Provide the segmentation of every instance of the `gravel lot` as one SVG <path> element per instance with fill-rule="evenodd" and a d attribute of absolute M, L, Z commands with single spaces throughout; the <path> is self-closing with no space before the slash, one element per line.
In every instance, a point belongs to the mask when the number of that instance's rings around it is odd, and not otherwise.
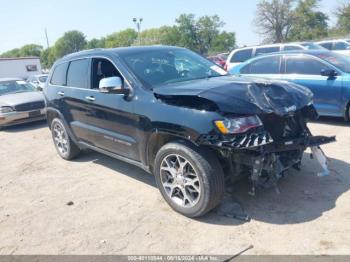
<path fill-rule="evenodd" d="M 259 192 L 255 198 L 248 195 L 248 183 L 243 181 L 238 184 L 235 195 L 252 219 L 249 223 L 222 216 L 213 212 L 198 220 L 189 219 L 173 212 L 163 200 L 155 185 L 154 177 L 133 166 L 97 153 L 86 153 L 76 160 L 71 162 L 64 161 L 56 154 L 49 131 L 44 122 L 9 128 L 0 132 L 0 254 L 213 254 L 233 254 L 242 250 L 251 245 L 255 246 L 245 254 L 350 254 L 350 149 L 349 144 L 350 136 L 349 127 L 340 120 L 322 119 L 320 122 L 309 124 L 314 134 L 337 135 L 338 142 L 322 147 L 330 160 L 331 177 L 318 177 L 314 174 L 319 170 L 318 164 L 305 153 L 301 172 L 293 171 L 279 183 L 281 193 L 277 194 L 274 190 Z"/>

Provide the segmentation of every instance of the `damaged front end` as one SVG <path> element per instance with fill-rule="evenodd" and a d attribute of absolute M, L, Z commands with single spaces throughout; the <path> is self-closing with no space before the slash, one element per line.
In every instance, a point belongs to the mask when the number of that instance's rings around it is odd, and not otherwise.
<path fill-rule="evenodd" d="M 262 122 L 257 126 L 253 126 L 244 132 L 237 134 L 225 134 L 219 129 L 221 134 L 211 135 L 202 135 L 199 139 L 198 143 L 202 145 L 208 145 L 217 149 L 220 154 L 227 174 L 231 175 L 233 180 L 239 177 L 248 175 L 252 183 L 252 188 L 250 194 L 254 195 L 256 188 L 268 188 L 272 186 L 276 186 L 276 182 L 284 175 L 285 171 L 291 168 L 300 169 L 301 161 L 304 151 L 310 146 L 312 153 L 321 165 L 323 169 L 322 175 L 329 174 L 326 157 L 319 146 L 328 143 L 335 141 L 335 137 L 315 136 L 312 135 L 306 124 L 307 119 L 317 119 L 317 113 L 312 105 L 308 105 L 301 109 L 281 116 L 273 113 L 262 114 L 256 115 Z"/>
<path fill-rule="evenodd" d="M 212 132 L 200 135 L 196 142 L 197 144 L 214 148 L 218 152 L 226 174 L 234 180 L 242 175 L 249 176 L 253 185 L 251 193 L 254 194 L 256 188 L 265 188 L 275 185 L 277 180 L 284 175 L 285 171 L 291 168 L 300 169 L 303 152 L 310 146 L 313 155 L 323 168 L 322 176 L 329 174 L 326 158 L 319 145 L 335 141 L 335 137 L 313 136 L 307 126 L 307 121 L 319 117 L 312 103 L 313 95 L 309 89 L 296 84 L 282 81 L 271 81 L 263 79 L 234 77 L 222 77 L 218 79 L 210 79 L 188 83 L 181 85 L 173 85 L 154 90 L 156 97 L 167 104 L 207 111 L 215 112 L 223 118 L 214 120 L 212 124 L 216 127 Z"/>

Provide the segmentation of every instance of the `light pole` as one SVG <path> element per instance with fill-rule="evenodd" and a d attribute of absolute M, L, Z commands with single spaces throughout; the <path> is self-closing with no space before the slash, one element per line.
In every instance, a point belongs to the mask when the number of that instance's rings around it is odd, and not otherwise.
<path fill-rule="evenodd" d="M 140 30 L 141 32 L 141 24 L 143 20 L 143 18 L 133 18 L 133 22 L 135 23 L 138 33 L 139 46 L 140 44 L 141 46 Z"/>

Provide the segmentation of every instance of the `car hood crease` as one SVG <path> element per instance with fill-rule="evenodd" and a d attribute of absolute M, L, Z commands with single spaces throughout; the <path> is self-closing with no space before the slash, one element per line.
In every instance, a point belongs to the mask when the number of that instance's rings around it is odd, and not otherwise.
<path fill-rule="evenodd" d="M 154 93 L 159 97 L 164 96 L 181 99 L 181 96 L 192 96 L 204 98 L 213 102 L 217 105 L 220 111 L 228 113 L 243 114 L 253 114 L 274 113 L 278 115 L 285 115 L 309 105 L 312 101 L 313 96 L 310 90 L 301 86 L 291 83 L 283 81 L 271 81 L 263 79 L 253 78 L 226 76 L 228 77 L 211 78 L 184 82 L 162 86 L 153 89 Z"/>

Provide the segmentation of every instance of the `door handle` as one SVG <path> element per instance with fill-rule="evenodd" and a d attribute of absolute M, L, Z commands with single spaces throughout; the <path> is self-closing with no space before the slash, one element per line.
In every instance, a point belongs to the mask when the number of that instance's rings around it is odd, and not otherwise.
<path fill-rule="evenodd" d="M 57 95 L 64 96 L 65 93 L 62 91 L 60 91 L 56 93 L 59 94 Z"/>
<path fill-rule="evenodd" d="M 95 101 L 95 97 L 91 96 L 88 96 L 84 98 L 87 100 L 90 101 Z"/>

